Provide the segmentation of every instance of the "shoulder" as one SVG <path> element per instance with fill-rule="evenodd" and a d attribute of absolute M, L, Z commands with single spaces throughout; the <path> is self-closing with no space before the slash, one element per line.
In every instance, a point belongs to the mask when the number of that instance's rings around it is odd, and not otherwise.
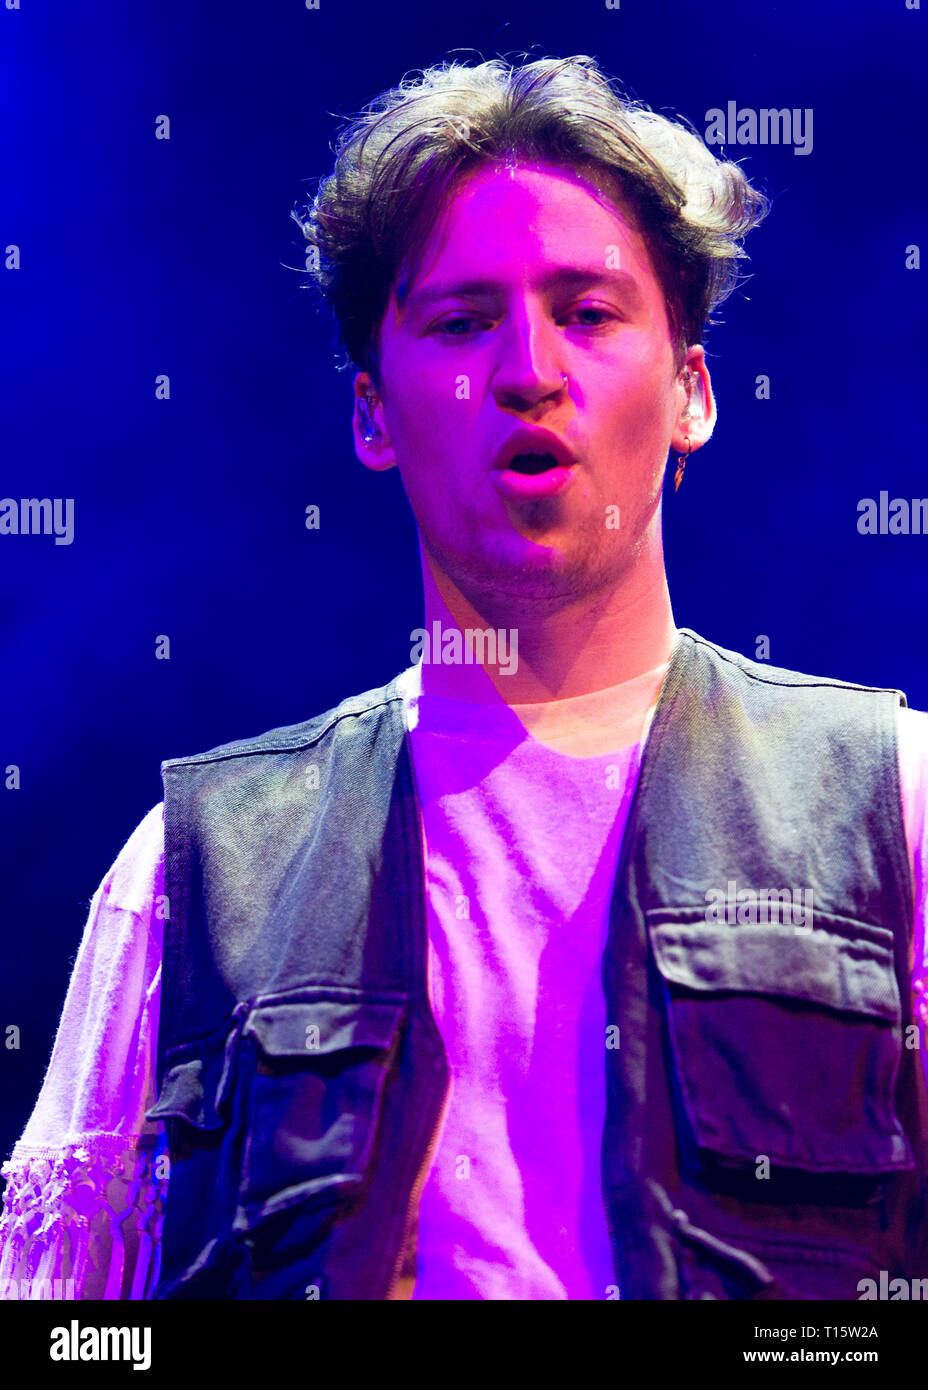
<path fill-rule="evenodd" d="M 116 908 L 140 916 L 147 914 L 151 908 L 157 878 L 163 868 L 164 846 L 164 807 L 162 802 L 151 809 L 137 826 L 123 846 L 99 885 L 92 906 L 96 908 Z"/>
<path fill-rule="evenodd" d="M 898 739 L 900 782 L 907 822 L 912 828 L 914 838 L 919 840 L 925 837 L 925 807 L 928 800 L 928 713 L 902 706 L 898 712 Z"/>
<path fill-rule="evenodd" d="M 739 746 L 747 757 L 762 757 L 779 767 L 786 779 L 814 775 L 842 779 L 859 779 L 867 769 L 875 771 L 894 762 L 897 724 L 896 713 L 905 698 L 899 689 L 880 688 L 757 661 L 717 645 L 684 628 L 667 681 L 677 672 L 667 699 L 682 707 L 682 721 L 692 729 L 692 739 L 704 750 L 714 747 L 722 758 Z"/>
<path fill-rule="evenodd" d="M 900 749 L 922 757 L 928 755 L 928 713 L 905 706 L 899 709 L 899 725 Z"/>
<path fill-rule="evenodd" d="M 199 764 L 271 754 L 293 752 L 309 748 L 323 740 L 341 725 L 368 718 L 392 703 L 403 700 L 398 676 L 386 684 L 346 698 L 334 706 L 299 723 L 277 727 L 257 735 L 227 742 L 193 755 L 167 759 L 161 764 L 163 772 Z"/>
<path fill-rule="evenodd" d="M 754 685 L 773 689 L 806 691 L 823 690 L 852 695 L 855 691 L 867 695 L 892 695 L 898 699 L 902 692 L 888 687 L 874 687 L 829 676 L 804 672 L 774 665 L 767 661 L 753 660 L 740 653 L 722 647 L 688 629 L 681 629 L 680 634 L 690 648 L 690 666 L 711 668 L 717 676 L 737 686 Z"/>

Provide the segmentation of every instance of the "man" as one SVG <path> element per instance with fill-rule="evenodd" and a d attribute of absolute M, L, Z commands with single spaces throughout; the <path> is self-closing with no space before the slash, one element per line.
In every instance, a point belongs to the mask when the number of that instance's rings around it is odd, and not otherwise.
<path fill-rule="evenodd" d="M 764 199 L 682 127 L 623 101 L 589 58 L 432 69 L 374 103 L 341 138 L 335 170 L 299 219 L 355 372 L 355 446 L 367 468 L 398 468 L 419 528 L 426 611 L 407 672 L 304 723 L 164 765 L 165 807 L 140 826 L 96 896 L 42 1097 L 11 1163 L 0 1278 L 77 1269 L 82 1296 L 183 1298 L 858 1299 L 867 1280 L 928 1275 L 925 1182 L 926 1101 L 911 988 L 921 969 L 926 873 L 926 718 L 900 707 L 899 695 L 758 666 L 675 627 L 665 578 L 659 517 L 668 449 L 676 455 L 675 484 L 712 433 L 716 409 L 702 341 L 710 311 L 731 288 L 741 239 L 764 212 Z M 71 1218 L 80 1181 L 92 1196 L 76 1249 Z"/>

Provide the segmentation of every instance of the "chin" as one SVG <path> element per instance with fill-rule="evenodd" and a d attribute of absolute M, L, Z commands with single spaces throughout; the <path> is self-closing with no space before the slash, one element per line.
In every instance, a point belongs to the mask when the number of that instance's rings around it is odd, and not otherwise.
<path fill-rule="evenodd" d="M 536 548 L 534 554 L 527 554 L 507 565 L 498 562 L 492 566 L 492 574 L 487 576 L 497 589 L 515 596 L 537 599 L 565 599 L 595 587 L 587 565 L 582 562 L 572 562 L 560 552 Z"/>

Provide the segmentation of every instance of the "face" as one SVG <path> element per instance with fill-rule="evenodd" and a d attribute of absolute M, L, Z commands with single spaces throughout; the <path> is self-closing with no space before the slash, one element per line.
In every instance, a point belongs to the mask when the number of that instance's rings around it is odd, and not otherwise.
<path fill-rule="evenodd" d="M 397 465 L 428 557 L 471 598 L 488 594 L 564 600 L 617 583 L 628 568 L 660 554 L 660 496 L 669 447 L 697 449 L 712 432 L 714 405 L 702 347 L 692 347 L 678 373 L 664 298 L 645 240 L 627 212 L 593 178 L 543 164 L 482 167 L 459 182 L 410 282 L 393 289 L 380 331 L 381 389 L 363 372 L 354 379 L 357 398 L 371 392 L 372 443 L 364 440 L 356 411 L 355 439 L 360 461 L 377 470 Z"/>

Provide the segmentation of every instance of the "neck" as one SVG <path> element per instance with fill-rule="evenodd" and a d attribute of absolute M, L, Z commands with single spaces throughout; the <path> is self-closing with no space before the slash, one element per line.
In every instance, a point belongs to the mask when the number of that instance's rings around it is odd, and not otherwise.
<path fill-rule="evenodd" d="M 669 661 L 676 634 L 660 546 L 650 563 L 639 562 L 611 586 L 593 593 L 545 601 L 497 593 L 463 592 L 420 543 L 425 601 L 425 629 L 431 640 L 437 622 L 441 630 L 491 629 L 505 634 L 507 645 L 498 644 L 496 661 L 450 664 L 438 661 L 434 643 L 422 669 L 422 691 L 455 699 L 502 700 L 510 704 L 537 703 L 594 693 L 632 679 Z"/>

